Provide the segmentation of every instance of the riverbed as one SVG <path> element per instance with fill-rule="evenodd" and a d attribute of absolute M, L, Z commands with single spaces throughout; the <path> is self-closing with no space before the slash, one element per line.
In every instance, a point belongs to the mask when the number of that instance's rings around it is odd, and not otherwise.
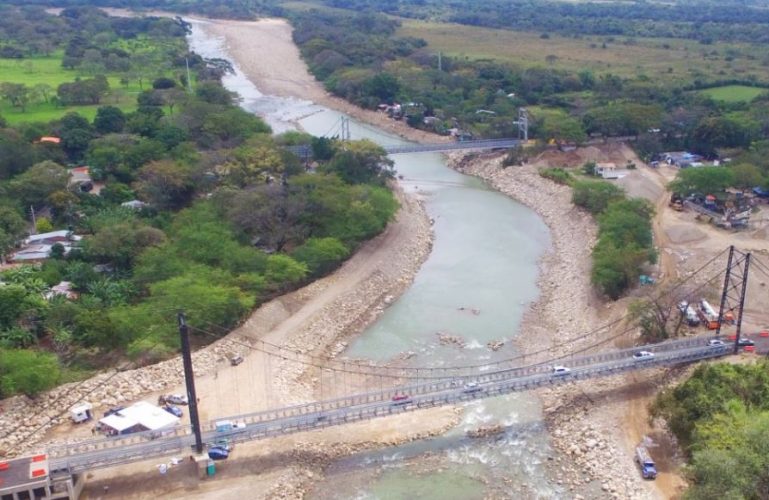
<path fill-rule="evenodd" d="M 421 367 L 458 366 L 513 357 L 516 352 L 511 341 L 516 338 L 525 311 L 537 297 L 538 261 L 550 246 L 548 229 L 534 212 L 489 188 L 482 181 L 450 170 L 441 154 L 420 153 L 392 157 L 404 191 L 422 198 L 433 221 L 434 241 L 432 252 L 408 290 L 388 308 L 384 315 L 354 341 L 342 356 L 386 361 L 407 355 L 412 365 Z M 315 485 L 311 498 L 482 498 L 507 492 L 513 496 L 553 498 L 562 490 L 548 479 L 545 463 L 551 453 L 537 398 L 526 393 L 480 401 L 465 406 L 460 426 L 440 438 L 358 455 L 334 463 L 326 470 L 326 479 Z M 277 133 L 298 126 L 315 135 L 334 135 L 340 132 L 340 113 L 294 97 L 270 96 L 259 91 L 239 69 L 224 79 L 225 87 L 240 94 L 243 107 L 264 117 Z M 197 23 L 192 38 L 193 49 L 205 56 L 231 58 L 221 39 L 205 35 Z M 352 139 L 366 138 L 381 144 L 400 143 L 400 138 L 352 119 L 349 126 Z M 503 433 L 479 440 L 466 437 L 466 431 L 501 424 Z M 441 338 L 458 339 L 453 342 L 441 342 Z M 492 351 L 489 344 L 504 347 Z"/>

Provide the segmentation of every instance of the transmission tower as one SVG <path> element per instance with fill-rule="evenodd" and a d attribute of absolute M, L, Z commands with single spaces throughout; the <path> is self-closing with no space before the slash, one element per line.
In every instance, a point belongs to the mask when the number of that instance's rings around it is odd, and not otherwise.
<path fill-rule="evenodd" d="M 340 134 L 340 139 L 343 141 L 347 141 L 351 140 L 349 118 L 344 116 L 339 120 L 341 120 L 340 129 L 341 129 Z"/>
<path fill-rule="evenodd" d="M 747 286 L 751 254 L 736 250 L 734 246 L 730 246 L 724 283 L 719 311 L 718 324 L 716 335 L 721 334 L 721 328 L 727 312 L 736 323 L 736 335 L 734 349 L 735 354 L 738 352 L 745 297 Z"/>
<path fill-rule="evenodd" d="M 518 126 L 518 138 L 524 141 L 528 141 L 528 123 L 529 119 L 527 110 L 524 108 L 519 108 L 518 113 L 518 119 L 512 123 Z"/>

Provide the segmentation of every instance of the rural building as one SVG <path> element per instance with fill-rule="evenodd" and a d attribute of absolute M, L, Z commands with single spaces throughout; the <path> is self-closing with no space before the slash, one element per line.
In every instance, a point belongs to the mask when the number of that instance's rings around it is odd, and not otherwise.
<path fill-rule="evenodd" d="M 61 230 L 51 232 L 32 235 L 25 239 L 21 249 L 11 255 L 10 262 L 38 262 L 49 258 L 53 245 L 60 244 L 64 247 L 64 255 L 67 255 L 78 243 L 83 237 L 75 235 L 71 230 Z"/>
<path fill-rule="evenodd" d="M 619 178 L 619 174 L 617 170 L 616 164 L 608 162 L 610 163 L 596 163 L 594 169 L 594 173 L 596 176 L 600 176 L 605 179 L 614 179 Z"/>
<path fill-rule="evenodd" d="M 148 206 L 148 204 L 142 201 L 138 200 L 134 199 L 136 200 L 132 200 L 121 203 L 121 206 L 124 207 L 130 208 L 135 210 L 139 210 L 143 208 Z"/>
<path fill-rule="evenodd" d="M 36 499 L 54 500 L 59 499 L 77 499 L 85 483 L 81 476 L 77 475 L 63 477 L 58 479 L 52 478 L 49 469 L 48 458 L 45 453 L 13 459 L 0 459 L 0 496 L 3 500 Z"/>
<path fill-rule="evenodd" d="M 135 432 L 152 431 L 156 431 L 166 429 L 174 426 L 178 424 L 179 418 L 159 407 L 146 402 L 140 401 L 126 408 L 120 410 L 99 420 L 100 428 L 110 434 L 127 434 Z"/>

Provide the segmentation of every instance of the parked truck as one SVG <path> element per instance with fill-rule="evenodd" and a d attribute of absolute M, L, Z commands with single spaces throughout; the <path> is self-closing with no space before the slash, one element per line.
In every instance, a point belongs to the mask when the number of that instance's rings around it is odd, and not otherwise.
<path fill-rule="evenodd" d="M 657 475 L 657 472 L 655 464 L 648 452 L 645 446 L 638 446 L 636 449 L 636 460 L 640 468 L 643 479 L 655 479 Z"/>
<path fill-rule="evenodd" d="M 702 299 L 700 302 L 699 312 L 704 325 L 709 329 L 712 330 L 718 329 L 719 325 L 719 316 L 710 304 L 706 300 Z"/>

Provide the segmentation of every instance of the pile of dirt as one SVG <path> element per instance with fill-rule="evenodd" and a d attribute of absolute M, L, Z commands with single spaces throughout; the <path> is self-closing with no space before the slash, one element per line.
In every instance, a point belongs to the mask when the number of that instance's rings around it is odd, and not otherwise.
<path fill-rule="evenodd" d="M 684 224 L 677 224 L 666 228 L 665 232 L 670 240 L 674 244 L 681 244 L 694 242 L 703 240 L 706 236 L 706 234 L 695 226 Z"/>

